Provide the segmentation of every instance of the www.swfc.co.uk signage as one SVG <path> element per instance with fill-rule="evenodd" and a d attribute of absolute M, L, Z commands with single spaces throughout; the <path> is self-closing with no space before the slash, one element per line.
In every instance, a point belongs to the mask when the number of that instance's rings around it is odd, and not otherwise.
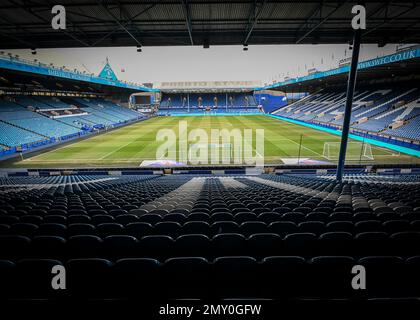
<path fill-rule="evenodd" d="M 360 70 L 378 66 L 420 57 L 420 48 L 416 48 L 414 49 L 397 53 L 378 58 L 373 59 L 361 62 L 358 63 L 358 70 Z M 261 88 L 256 89 L 259 90 L 268 89 L 278 87 L 310 80 L 322 78 L 330 76 L 349 72 L 350 65 L 346 65 L 341 67 L 334 69 L 326 71 L 320 72 L 306 76 L 296 78 L 281 82 Z"/>
<path fill-rule="evenodd" d="M 68 79 L 73 80 L 82 81 L 99 84 L 131 89 L 142 91 L 155 91 L 157 90 L 145 87 L 127 83 L 116 80 L 109 79 L 68 71 L 51 68 L 47 66 L 27 63 L 24 62 L 11 57 L 0 57 L 0 68 L 19 71 L 45 75 Z"/>

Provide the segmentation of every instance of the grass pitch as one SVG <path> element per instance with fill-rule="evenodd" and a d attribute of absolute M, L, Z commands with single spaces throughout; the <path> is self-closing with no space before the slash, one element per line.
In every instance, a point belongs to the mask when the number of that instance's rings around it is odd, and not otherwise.
<path fill-rule="evenodd" d="M 306 161 L 323 161 L 334 164 L 336 160 L 327 159 L 323 153 L 324 142 L 340 142 L 340 137 L 327 133 L 265 116 L 199 116 L 175 117 L 154 118 L 124 127 L 80 141 L 68 144 L 13 163 L 8 167 L 41 168 L 92 167 L 112 167 L 116 166 L 129 167 L 138 167 L 145 160 L 156 160 L 156 150 L 163 143 L 156 141 L 156 135 L 159 129 L 173 129 L 177 135 L 179 121 L 188 121 L 188 131 L 198 128 L 206 130 L 210 138 L 210 129 L 240 129 L 242 133 L 245 128 L 254 129 L 264 129 L 264 164 L 276 164 L 293 163 L 298 156 Z M 348 149 L 348 164 L 389 163 L 420 163 L 420 158 L 397 153 L 394 151 L 371 145 L 373 161 L 359 156 L 360 150 Z"/>

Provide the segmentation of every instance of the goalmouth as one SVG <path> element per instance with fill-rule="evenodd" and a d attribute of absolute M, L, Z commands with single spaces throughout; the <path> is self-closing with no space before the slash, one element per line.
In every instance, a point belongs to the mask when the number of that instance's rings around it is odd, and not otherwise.
<path fill-rule="evenodd" d="M 347 147 L 346 160 L 368 160 L 372 161 L 374 158 L 371 145 L 368 143 L 352 141 L 349 141 Z M 341 142 L 324 142 L 323 151 L 323 157 L 329 160 L 338 160 L 339 158 L 340 148 Z"/>
<path fill-rule="evenodd" d="M 188 162 L 192 163 L 200 158 L 201 152 L 204 152 L 204 156 L 208 162 L 205 164 L 230 164 L 234 159 L 234 149 L 231 143 L 207 143 L 209 144 L 201 143 L 196 143 L 194 144 L 190 144 L 188 150 Z M 242 150 L 239 150 L 240 154 L 236 156 L 241 157 Z"/>

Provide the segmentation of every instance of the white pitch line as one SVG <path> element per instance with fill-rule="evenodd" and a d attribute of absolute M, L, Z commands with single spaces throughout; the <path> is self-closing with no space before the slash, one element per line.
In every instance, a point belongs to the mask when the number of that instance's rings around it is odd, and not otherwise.
<path fill-rule="evenodd" d="M 109 161 L 128 162 L 132 162 L 138 160 L 142 160 L 145 158 L 132 158 L 128 159 L 114 159 L 110 160 L 102 159 L 104 160 L 94 159 L 71 159 L 67 160 L 63 159 L 57 160 L 41 160 L 43 161 L 29 160 L 29 159 L 26 161 L 31 161 L 35 163 L 35 164 L 38 163 L 67 163 L 80 162 L 93 161 L 91 162 L 98 161 Z"/>
<path fill-rule="evenodd" d="M 130 125 L 119 128 L 117 128 L 114 130 L 109 130 L 109 131 L 97 134 L 94 134 L 86 139 L 82 140 L 76 140 L 72 142 L 67 145 L 59 147 L 49 151 L 44 152 L 40 154 L 27 159 L 22 160 L 27 161 L 31 159 L 39 157 L 49 153 L 53 152 L 70 147 L 80 142 L 88 141 L 97 137 L 102 137 L 106 135 L 114 133 L 118 131 L 120 131 L 120 129 L 126 129 L 132 126 L 139 124 L 140 123 L 135 123 Z M 145 124 L 149 126 L 152 124 Z M 162 125 L 157 125 L 160 126 Z"/>
<path fill-rule="evenodd" d="M 292 142 L 297 145 L 300 146 L 305 149 L 310 151 L 311 152 L 316 154 L 323 158 L 325 158 L 324 156 L 317 152 L 309 148 L 304 146 L 305 145 L 300 145 L 300 144 L 290 139 L 285 137 L 285 139 L 290 141 L 291 142 Z"/>
<path fill-rule="evenodd" d="M 246 142 L 251 148 L 253 153 L 254 151 L 259 157 L 264 159 L 266 157 L 262 155 L 257 151 L 257 149 L 252 147 L 252 145 L 248 142 Z M 243 141 L 245 142 L 245 140 Z"/>
<path fill-rule="evenodd" d="M 371 145 L 372 147 L 372 149 L 376 149 L 380 151 L 386 152 L 392 156 L 398 156 L 401 154 L 397 153 L 396 153 L 391 150 L 384 147 L 377 146 L 373 145 Z"/>
<path fill-rule="evenodd" d="M 110 152 L 99 158 L 98 159 L 98 160 L 102 160 L 106 158 L 116 152 L 127 146 L 132 143 L 138 141 L 134 139 L 135 140 L 132 140 L 118 148 Z M 147 135 L 145 134 L 141 136 Z M 134 136 L 137 137 L 139 136 Z M 143 127 L 142 129 L 144 129 Z"/>
<path fill-rule="evenodd" d="M 74 144 L 79 141 L 75 141 L 74 143 L 71 143 L 67 145 L 56 148 L 53 148 L 55 149 L 49 151 L 43 152 L 41 154 L 34 156 L 31 157 L 27 159 L 22 160 L 25 161 L 30 161 L 32 159 L 37 158 L 44 155 L 49 153 L 58 151 L 59 150 L 67 148 L 74 145 Z"/>
<path fill-rule="evenodd" d="M 102 160 L 109 156 L 125 147 L 134 142 L 138 140 L 132 140 L 118 148 L 107 153 L 103 156 L 99 158 L 98 159 L 98 160 Z"/>

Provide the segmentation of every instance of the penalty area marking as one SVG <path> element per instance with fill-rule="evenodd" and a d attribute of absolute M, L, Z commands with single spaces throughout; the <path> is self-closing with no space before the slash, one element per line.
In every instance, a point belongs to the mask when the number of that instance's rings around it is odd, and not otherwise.
<path fill-rule="evenodd" d="M 111 155 L 127 146 L 132 143 L 138 140 L 134 139 L 132 140 L 118 148 L 107 153 L 99 158 L 99 160 L 102 160 L 106 158 Z"/>
<path fill-rule="evenodd" d="M 301 145 L 293 140 L 290 139 L 285 137 L 286 136 L 280 135 L 284 137 L 284 140 L 287 140 L 297 145 L 302 147 L 302 148 L 307 150 L 323 158 L 325 158 L 324 156 L 317 152 L 303 145 Z"/>
<path fill-rule="evenodd" d="M 398 153 L 400 152 L 396 153 L 391 150 L 384 147 L 383 147 L 372 145 L 372 149 L 378 149 L 380 151 L 386 152 L 392 156 L 395 157 L 395 156 L 399 156 L 402 154 Z M 383 156 L 387 157 L 389 155 L 375 155 L 375 157 L 379 156 Z"/>
<path fill-rule="evenodd" d="M 120 128 L 115 128 L 115 130 L 108 130 L 108 131 L 95 134 L 89 137 L 85 137 L 88 139 L 82 140 L 78 140 L 71 142 L 70 141 L 68 145 L 61 146 L 45 152 L 42 152 L 41 154 L 33 156 L 27 159 L 22 160 L 25 161 L 29 161 L 30 159 L 40 157 L 46 154 L 67 148 L 75 145 L 82 142 L 91 140 L 91 139 L 103 137 L 103 136 L 116 133 L 122 129 L 127 129 L 133 126 L 139 125 L 139 123 L 134 123 L 127 126 L 124 126 Z M 142 128 L 140 129 L 144 130 L 144 123 L 142 127 L 135 128 L 137 129 Z M 149 119 L 142 121 L 142 123 L 146 121 L 151 120 L 152 119 Z M 158 124 L 155 126 L 160 127 L 161 125 L 162 124 Z M 146 125 L 150 126 L 152 124 L 148 123 Z"/>

